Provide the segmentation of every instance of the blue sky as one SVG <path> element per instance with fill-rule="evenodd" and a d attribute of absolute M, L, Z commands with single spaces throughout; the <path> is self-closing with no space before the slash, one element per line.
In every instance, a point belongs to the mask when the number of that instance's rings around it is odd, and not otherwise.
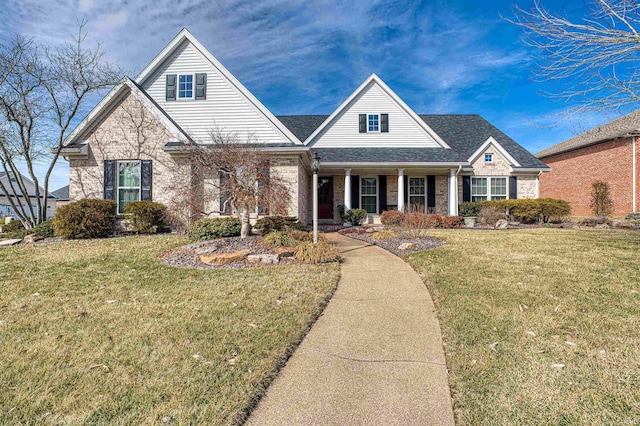
<path fill-rule="evenodd" d="M 616 117 L 618 113 L 585 115 L 568 119 L 562 116 L 572 105 L 551 100 L 540 95 L 547 85 L 531 81 L 536 52 L 522 45 L 518 28 L 500 18 L 500 14 L 511 17 L 513 4 L 530 7 L 532 0 L 478 2 L 474 0 L 424 1 L 387 1 L 207 0 L 202 1 L 170 0 L 1 0 L 0 8 L 4 16 L 0 39 L 5 40 L 14 32 L 25 33 L 53 46 L 70 36 L 78 19 L 88 19 L 88 30 L 94 39 L 102 41 L 109 59 L 135 75 L 184 27 L 188 28 L 207 48 L 275 114 L 330 114 L 370 73 L 375 72 L 418 113 L 476 113 L 482 115 L 531 151 L 535 152 Z M 583 0 L 545 2 L 552 8 L 562 7 L 571 16 L 581 16 L 585 10 Z M 50 186 L 55 189 L 68 183 L 67 162 L 61 161 Z"/>

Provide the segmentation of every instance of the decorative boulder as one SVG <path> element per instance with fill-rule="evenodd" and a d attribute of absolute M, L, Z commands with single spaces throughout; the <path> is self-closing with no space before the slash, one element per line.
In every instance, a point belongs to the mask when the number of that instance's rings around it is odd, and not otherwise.
<path fill-rule="evenodd" d="M 251 255 L 247 255 L 247 261 L 250 263 L 274 264 L 276 264 L 280 261 L 277 254 L 255 254 Z"/>
<path fill-rule="evenodd" d="M 6 247 L 15 245 L 21 242 L 23 240 L 19 239 L 0 239 L 0 247 Z"/>
<path fill-rule="evenodd" d="M 200 259 L 203 263 L 214 266 L 222 266 L 227 264 L 244 260 L 249 254 L 251 250 L 245 249 L 236 252 L 228 253 L 210 254 L 206 254 L 200 255 Z"/>
<path fill-rule="evenodd" d="M 506 229 L 508 225 L 508 221 L 503 219 L 499 220 L 498 220 L 495 227 L 497 228 L 495 229 Z"/>
<path fill-rule="evenodd" d="M 401 250 L 415 249 L 417 248 L 417 244 L 415 243 L 411 243 L 407 242 L 409 243 L 404 243 L 399 246 L 398 249 Z"/>
<path fill-rule="evenodd" d="M 37 234 L 31 234 L 24 237 L 23 242 L 25 244 L 30 244 L 44 239 L 45 238 Z"/>
<path fill-rule="evenodd" d="M 295 249 L 291 247 L 279 247 L 275 250 L 278 257 L 278 258 L 289 257 L 293 257 L 295 254 Z"/>

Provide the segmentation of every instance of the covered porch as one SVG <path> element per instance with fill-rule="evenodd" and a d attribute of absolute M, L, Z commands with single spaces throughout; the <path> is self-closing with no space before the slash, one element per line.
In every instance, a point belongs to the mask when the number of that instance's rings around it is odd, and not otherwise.
<path fill-rule="evenodd" d="M 378 223 L 380 214 L 386 210 L 413 211 L 446 215 L 457 215 L 458 197 L 458 178 L 459 168 L 443 167 L 370 167 L 337 168 L 328 166 L 321 166 L 318 172 L 318 224 L 341 224 L 343 221 L 340 214 L 342 210 L 347 211 L 353 208 L 361 208 L 367 211 L 370 223 Z"/>

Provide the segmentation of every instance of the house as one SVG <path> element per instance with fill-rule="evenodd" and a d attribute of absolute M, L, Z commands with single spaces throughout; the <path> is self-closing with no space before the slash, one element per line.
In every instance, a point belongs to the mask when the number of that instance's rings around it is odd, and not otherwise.
<path fill-rule="evenodd" d="M 12 173 L 0 172 L 0 181 L 8 193 L 5 194 L 0 188 L 0 218 L 6 216 L 15 216 L 15 212 L 12 204 L 10 200 L 13 200 L 14 205 L 19 205 L 24 206 L 25 211 L 29 212 L 29 203 L 37 213 L 37 199 L 34 181 L 21 174 L 21 181 L 25 184 L 25 189 L 29 197 L 29 201 L 25 200 L 21 190 L 17 188 L 18 180 Z M 55 212 L 56 206 L 56 198 L 51 194 L 49 194 L 47 206 L 47 218 L 51 218 Z M 40 193 L 44 194 L 44 189 L 40 187 Z"/>
<path fill-rule="evenodd" d="M 69 185 L 60 188 L 56 190 L 51 192 L 51 194 L 56 200 L 56 210 L 59 206 L 60 207 L 69 203 Z"/>
<path fill-rule="evenodd" d="M 538 196 L 538 177 L 549 167 L 479 115 L 419 115 L 375 74 L 371 75 L 329 115 L 275 116 L 184 28 L 134 79 L 125 78 L 106 95 L 69 136 L 62 153 L 70 163 L 69 200 L 89 197 L 117 200 L 119 212 L 131 200 L 152 200 L 172 206 L 180 189 L 193 184 L 189 163 L 184 154 L 187 143 L 207 143 L 211 131 L 217 129 L 234 132 L 240 138 L 252 136 L 262 149 L 272 153 L 269 170 L 287 180 L 292 197 L 288 212 L 306 223 L 312 222 L 310 157 L 316 153 L 322 158 L 319 173 L 319 219 L 324 223 L 339 223 L 339 206 L 365 209 L 373 222 L 383 210 L 410 208 L 428 212 L 455 215 L 461 201 L 515 198 L 534 198 Z M 195 183 L 207 188 L 207 180 L 218 177 L 205 176 Z"/>
<path fill-rule="evenodd" d="M 536 156 L 550 166 L 553 170 L 540 178 L 540 193 L 542 197 L 559 198 L 570 202 L 572 206 L 572 213 L 577 216 L 593 216 L 590 205 L 593 181 L 608 181 L 614 205 L 614 216 L 623 216 L 631 212 L 637 212 L 640 193 L 638 166 L 640 155 L 636 147 L 636 140 L 640 133 L 640 110 L 639 110 L 583 133 L 537 153 Z"/>

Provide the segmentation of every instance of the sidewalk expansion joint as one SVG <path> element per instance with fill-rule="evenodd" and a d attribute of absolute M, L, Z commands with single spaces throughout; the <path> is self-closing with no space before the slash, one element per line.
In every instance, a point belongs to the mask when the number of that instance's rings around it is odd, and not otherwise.
<path fill-rule="evenodd" d="M 420 364 L 433 365 L 442 366 L 446 364 L 437 362 L 416 360 L 390 359 L 382 359 L 378 360 L 362 359 L 334 354 L 314 348 L 305 348 L 299 347 L 298 350 L 303 350 L 315 352 L 332 357 L 348 361 L 367 363 L 399 363 Z"/>

